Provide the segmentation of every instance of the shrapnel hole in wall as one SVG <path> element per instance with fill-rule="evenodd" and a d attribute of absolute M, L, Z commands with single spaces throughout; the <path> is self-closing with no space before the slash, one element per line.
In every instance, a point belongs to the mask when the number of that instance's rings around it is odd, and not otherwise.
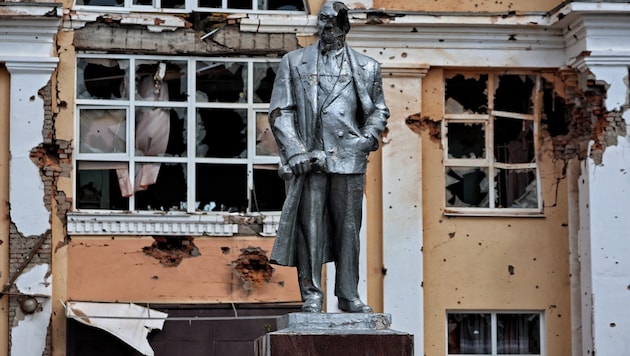
<path fill-rule="evenodd" d="M 184 258 L 195 257 L 201 255 L 192 237 L 170 236 L 153 236 L 155 241 L 149 246 L 143 247 L 143 251 L 146 255 L 151 256 L 159 260 L 160 264 L 167 267 L 175 267 L 179 265 Z"/>
<path fill-rule="evenodd" d="M 270 263 L 266 251 L 258 247 L 249 247 L 241 249 L 241 254 L 232 263 L 235 273 L 242 283 L 244 289 L 251 290 L 257 288 L 270 282 L 274 271 L 274 269 Z"/>

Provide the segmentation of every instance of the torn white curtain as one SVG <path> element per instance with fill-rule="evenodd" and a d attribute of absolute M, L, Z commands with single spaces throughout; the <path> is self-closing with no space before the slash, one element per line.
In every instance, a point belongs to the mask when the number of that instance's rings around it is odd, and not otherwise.
<path fill-rule="evenodd" d="M 154 352 L 147 339 L 149 332 L 154 329 L 161 330 L 168 314 L 130 303 L 108 303 L 86 302 L 73 302 L 69 301 L 66 305 L 66 316 L 74 319 L 86 325 L 98 328 L 108 332 L 117 337 L 144 355 L 153 356 Z"/>

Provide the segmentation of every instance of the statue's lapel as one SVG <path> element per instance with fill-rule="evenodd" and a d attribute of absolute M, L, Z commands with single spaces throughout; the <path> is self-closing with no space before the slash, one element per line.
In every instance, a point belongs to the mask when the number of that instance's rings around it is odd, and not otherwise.
<path fill-rule="evenodd" d="M 306 94 L 306 98 L 310 104 L 313 117 L 315 116 L 318 105 L 317 104 L 317 92 L 318 88 L 317 81 L 317 59 L 318 53 L 317 51 L 318 45 L 316 44 L 306 48 L 303 53 L 301 63 L 297 65 L 297 71 L 299 75 L 299 80 L 303 88 L 303 92 Z"/>

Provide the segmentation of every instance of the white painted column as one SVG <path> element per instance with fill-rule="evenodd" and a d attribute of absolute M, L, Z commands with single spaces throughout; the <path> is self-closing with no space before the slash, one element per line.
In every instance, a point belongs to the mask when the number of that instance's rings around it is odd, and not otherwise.
<path fill-rule="evenodd" d="M 38 93 L 49 81 L 58 61 L 55 57 L 39 61 L 22 61 L 6 62 L 6 66 L 11 75 L 10 130 L 10 166 L 9 189 L 11 219 L 24 236 L 40 235 L 50 228 L 49 218 L 50 214 L 46 209 L 44 203 L 44 186 L 39 173 L 39 168 L 30 160 L 30 150 L 43 142 L 42 132 L 44 120 L 44 103 Z"/>
<path fill-rule="evenodd" d="M 422 283 L 423 279 L 423 258 L 421 250 L 423 242 L 422 225 L 422 163 L 421 138 L 406 125 L 406 117 L 421 112 L 421 78 L 426 74 L 428 67 L 415 64 L 400 65 L 388 64 L 383 71 L 385 97 L 392 114 L 388 122 L 388 131 L 384 138 L 382 151 L 383 217 L 383 261 L 385 269 L 383 299 L 385 313 L 390 313 L 392 317 L 392 329 L 414 334 L 414 348 L 416 356 L 424 356 L 423 313 L 424 308 Z"/>
<path fill-rule="evenodd" d="M 590 159 L 583 163 L 579 186 L 580 190 L 580 228 L 578 235 L 580 242 L 582 320 L 583 355 L 593 355 L 620 356 L 627 355 L 630 348 L 630 270 L 630 139 L 628 130 L 625 137 L 619 135 L 616 145 L 606 147 L 601 165 L 597 165 Z M 607 53 L 601 56 L 597 53 L 592 53 L 582 64 L 593 74 L 598 82 L 605 82 L 607 86 L 606 106 L 609 111 L 622 110 L 627 130 L 630 126 L 630 114 L 627 109 L 629 95 L 628 86 L 628 68 L 630 64 L 630 56 L 611 56 Z"/>

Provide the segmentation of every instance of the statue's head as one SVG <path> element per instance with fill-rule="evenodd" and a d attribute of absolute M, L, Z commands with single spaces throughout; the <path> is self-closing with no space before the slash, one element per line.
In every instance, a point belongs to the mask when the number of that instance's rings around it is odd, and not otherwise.
<path fill-rule="evenodd" d="M 328 49 L 337 49 L 342 47 L 345 42 L 345 37 L 350 29 L 350 24 L 348 16 L 348 8 L 343 2 L 337 1 L 327 1 L 322 6 L 319 13 L 317 23 L 319 37 L 324 47 Z"/>

